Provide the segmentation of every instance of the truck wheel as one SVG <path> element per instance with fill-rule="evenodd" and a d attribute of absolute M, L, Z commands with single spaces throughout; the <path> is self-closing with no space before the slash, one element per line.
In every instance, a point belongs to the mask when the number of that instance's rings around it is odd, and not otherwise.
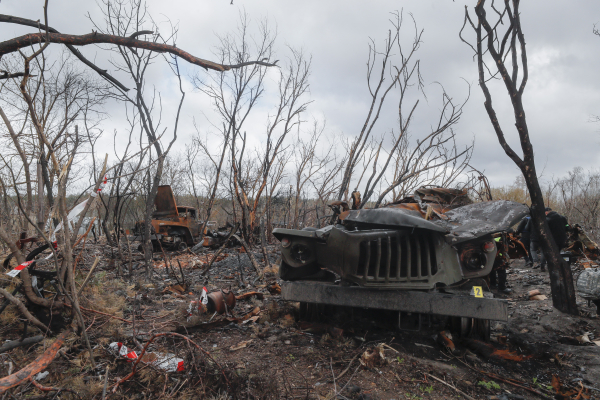
<path fill-rule="evenodd" d="M 300 302 L 299 316 L 301 320 L 310 321 L 318 321 L 322 315 L 325 307 L 323 304 Z"/>
<path fill-rule="evenodd" d="M 486 342 L 490 342 L 491 331 L 490 322 L 489 320 L 479 319 L 475 319 L 474 322 L 474 333 L 481 339 Z"/>
<path fill-rule="evenodd" d="M 451 320 L 451 327 L 453 332 L 459 335 L 459 337 L 464 338 L 469 336 L 473 330 L 473 324 L 474 326 L 473 318 L 461 317 L 453 317 Z"/>
<path fill-rule="evenodd" d="M 178 243 L 177 249 L 180 251 L 185 251 L 188 247 L 186 243 L 187 242 L 182 241 Z"/>

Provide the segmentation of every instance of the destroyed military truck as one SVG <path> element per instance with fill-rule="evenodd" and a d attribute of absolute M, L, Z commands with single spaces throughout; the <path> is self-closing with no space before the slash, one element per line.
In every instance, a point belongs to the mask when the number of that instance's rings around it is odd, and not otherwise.
<path fill-rule="evenodd" d="M 171 188 L 169 185 L 158 186 L 158 191 L 154 202 L 155 210 L 152 215 L 151 226 L 151 239 L 155 249 L 159 249 L 161 245 L 165 248 L 183 250 L 194 245 L 199 239 L 202 224 L 198 221 L 196 208 L 184 206 L 177 206 L 176 201 Z M 142 240 L 144 232 L 144 221 L 140 221 L 135 224 L 134 231 L 136 238 Z"/>
<path fill-rule="evenodd" d="M 347 209 L 338 215 L 337 223 L 320 229 L 308 228 L 301 230 L 275 228 L 272 234 L 280 241 L 281 249 L 280 277 L 285 281 L 282 294 L 284 299 L 309 303 L 392 310 L 419 318 L 419 325 L 423 315 L 442 315 L 454 317 L 463 335 L 475 328 L 484 336 L 489 335 L 489 320 L 507 320 L 507 304 L 499 300 L 492 299 L 485 280 L 492 270 L 498 251 L 497 240 L 530 211 L 525 205 L 509 201 L 472 202 L 465 191 L 442 188 L 420 188 L 414 195 L 378 209 Z M 476 288 L 484 293 L 483 298 L 473 297 Z"/>

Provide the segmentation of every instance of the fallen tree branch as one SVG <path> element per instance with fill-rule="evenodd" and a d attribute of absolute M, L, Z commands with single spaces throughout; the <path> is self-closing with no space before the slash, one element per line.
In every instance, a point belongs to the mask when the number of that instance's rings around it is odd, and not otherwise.
<path fill-rule="evenodd" d="M 52 387 L 48 386 L 44 386 L 39 383 L 33 378 L 30 378 L 31 382 L 35 387 L 41 391 L 45 392 L 58 391 L 57 395 L 61 392 L 68 392 L 72 393 L 78 397 L 78 398 L 82 398 L 78 393 L 71 389 L 65 388 Z"/>
<path fill-rule="evenodd" d="M 77 293 L 78 298 L 88 282 L 93 272 L 99 263 L 100 259 L 100 257 L 96 257 L 96 258 L 91 268 L 79 289 Z"/>
<path fill-rule="evenodd" d="M 348 365 L 345 370 L 341 372 L 339 376 L 336 379 L 335 376 L 333 378 L 338 380 L 344 376 L 349 370 L 352 364 L 361 353 L 362 355 L 362 352 L 359 352 L 353 357 Z"/>
<path fill-rule="evenodd" d="M 22 346 L 25 346 L 37 343 L 43 340 L 45 336 L 41 335 L 36 335 L 38 336 L 31 337 L 21 340 L 16 340 L 7 342 L 3 345 L 0 348 L 0 354 L 8 351 L 14 348 Z"/>
<path fill-rule="evenodd" d="M 176 46 L 154 42 L 139 40 L 135 38 L 111 35 L 95 32 L 84 35 L 75 35 L 56 33 L 47 33 L 32 33 L 13 38 L 0 43 L 0 55 L 12 53 L 29 46 L 46 42 L 77 46 L 82 46 L 94 44 L 112 44 L 132 48 L 137 48 L 144 49 L 160 53 L 169 53 L 184 59 L 192 64 L 197 65 L 206 69 L 216 70 L 221 72 L 250 65 L 276 66 L 277 61 L 270 63 L 263 61 L 254 61 L 231 65 L 225 65 L 202 59 L 192 55 L 181 49 Z"/>
<path fill-rule="evenodd" d="M 517 381 L 512 379 L 503 378 L 495 374 L 483 371 L 477 369 L 472 367 L 460 359 L 455 357 L 458 361 L 474 371 L 480 373 L 489 377 L 493 379 L 496 379 L 514 386 L 519 388 L 524 389 L 541 397 L 546 398 L 552 398 L 545 394 L 538 391 L 532 388 L 525 386 L 524 387 L 525 383 L 521 382 L 522 384 L 517 383 L 512 381 Z"/>
<path fill-rule="evenodd" d="M 105 400 L 106 397 L 108 380 L 109 372 L 110 367 L 108 366 L 107 365 L 106 370 L 102 394 L 102 400 Z"/>
<path fill-rule="evenodd" d="M 233 235 L 233 237 L 239 241 L 242 245 L 246 252 L 246 253 L 250 260 L 256 271 L 258 276 L 257 279 L 261 279 L 263 276 L 263 274 L 254 256 L 251 252 L 250 248 L 246 242 L 241 236 Z"/>
<path fill-rule="evenodd" d="M 0 314 L 4 311 L 10 302 L 8 299 L 7 300 L 6 298 L 0 307 Z M 20 291 L 23 286 L 23 284 L 19 284 L 13 291 L 11 294 L 14 296 L 14 295 Z"/>
<path fill-rule="evenodd" d="M 65 331 L 60 334 L 51 346 L 40 356 L 30 364 L 15 373 L 1 379 L 0 380 L 0 394 L 4 394 L 8 390 L 30 380 L 35 375 L 48 367 L 52 362 L 69 334 L 69 331 Z"/>
<path fill-rule="evenodd" d="M 90 312 L 102 315 L 128 323 L 132 324 L 132 321 L 128 320 L 118 317 L 111 315 L 107 313 L 101 312 L 96 310 L 90 309 L 80 306 L 79 308 L 83 311 Z M 69 304 L 66 304 L 64 305 L 70 308 L 73 307 Z"/>
<path fill-rule="evenodd" d="M 13 303 L 26 318 L 34 325 L 39 328 L 42 332 L 47 333 L 51 333 L 51 330 L 28 311 L 24 304 L 18 299 L 4 289 L 0 287 L 0 294 L 4 296 L 8 300 Z"/>
<path fill-rule="evenodd" d="M 454 386 L 430 374 L 424 374 L 427 376 L 435 380 L 452 389 L 466 398 L 470 400 L 475 400 L 474 398 L 466 394 Z"/>

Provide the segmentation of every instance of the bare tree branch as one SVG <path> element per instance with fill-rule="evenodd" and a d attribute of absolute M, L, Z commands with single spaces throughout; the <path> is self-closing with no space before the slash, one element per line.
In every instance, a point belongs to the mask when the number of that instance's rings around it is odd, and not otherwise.
<path fill-rule="evenodd" d="M 226 65 L 213 62 L 196 57 L 172 45 L 154 42 L 140 40 L 130 37 L 124 37 L 95 32 L 85 35 L 74 35 L 55 33 L 33 33 L 20 36 L 0 43 L 0 56 L 11 53 L 35 44 L 44 43 L 56 43 L 77 46 L 82 46 L 94 44 L 114 44 L 120 46 L 131 48 L 138 48 L 160 53 L 168 53 L 178 56 L 191 63 L 205 68 L 222 72 L 250 65 L 272 66 L 276 66 L 277 61 L 270 63 L 263 60 L 243 62 L 238 64 Z"/>

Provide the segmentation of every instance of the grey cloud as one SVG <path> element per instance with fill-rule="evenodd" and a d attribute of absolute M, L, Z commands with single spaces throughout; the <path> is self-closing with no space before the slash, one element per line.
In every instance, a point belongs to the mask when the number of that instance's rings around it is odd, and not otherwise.
<path fill-rule="evenodd" d="M 366 114 L 369 100 L 365 79 L 365 66 L 369 36 L 379 43 L 387 36 L 389 12 L 401 8 L 405 11 L 406 35 L 412 34 L 408 12 L 412 13 L 424 33 L 420 55 L 429 101 L 422 106 L 422 112 L 411 131 L 414 136 L 429 129 L 431 115 L 437 110 L 439 89 L 431 83 L 438 80 L 457 102 L 466 96 L 465 80 L 471 84 L 471 98 L 456 130 L 463 145 L 475 138 L 476 146 L 472 164 L 487 173 L 494 185 L 511 184 L 518 171 L 499 146 L 483 107 L 483 98 L 477 85 L 476 67 L 470 49 L 459 40 L 458 33 L 463 22 L 465 4 L 473 5 L 475 1 L 406 0 L 397 2 L 327 1 L 284 2 L 275 0 L 234 1 L 234 6 L 227 0 L 153 0 L 148 3 L 150 11 L 157 21 L 170 20 L 179 24 L 178 46 L 204 58 L 211 58 L 211 51 L 217 43 L 215 33 L 225 34 L 237 24 L 239 12 L 244 9 L 255 22 L 265 17 L 277 24 L 279 47 L 284 54 L 284 45 L 300 48 L 313 55 L 310 113 L 326 118 L 330 139 L 341 132 L 351 137 L 358 132 Z M 600 77 L 596 69 L 600 62 L 600 38 L 592 34 L 593 23 L 600 21 L 600 13 L 595 0 L 582 0 L 578 2 L 531 0 L 522 3 L 522 17 L 530 62 L 530 79 L 526 92 L 525 105 L 538 167 L 547 177 L 561 175 L 575 166 L 590 168 L 600 167 L 598 125 L 588 121 L 591 114 L 600 114 Z M 95 1 L 80 2 L 53 0 L 50 4 L 50 24 L 60 31 L 80 34 L 89 32 L 92 26 L 85 16 L 88 11 L 95 18 L 100 18 Z M 184 106 L 180 146 L 185 144 L 193 130 L 191 121 L 194 116 L 204 129 L 210 129 L 203 112 L 210 118 L 211 110 L 200 93 L 189 92 Z M 172 111 L 177 100 L 177 91 L 169 87 L 169 69 L 159 60 L 150 75 L 162 92 L 165 114 Z M 518 148 L 511 109 L 502 85 L 496 84 L 494 101 L 510 143 Z M 0 12 L 36 19 L 43 18 L 42 1 L 2 0 Z M 378 134 L 383 134 L 396 127 L 395 99 L 391 99 L 378 126 Z M 119 104 L 109 104 L 106 109 L 115 116 L 103 124 L 108 133 L 124 124 Z M 97 58 L 98 64 L 110 69 L 107 51 L 92 47 L 81 50 L 87 55 Z M 5 24 L 0 32 L 0 40 L 29 31 L 29 29 Z M 204 72 L 192 66 L 184 66 L 187 73 Z M 260 125 L 261 117 L 254 121 Z M 466 36 L 473 37 L 467 29 Z"/>

